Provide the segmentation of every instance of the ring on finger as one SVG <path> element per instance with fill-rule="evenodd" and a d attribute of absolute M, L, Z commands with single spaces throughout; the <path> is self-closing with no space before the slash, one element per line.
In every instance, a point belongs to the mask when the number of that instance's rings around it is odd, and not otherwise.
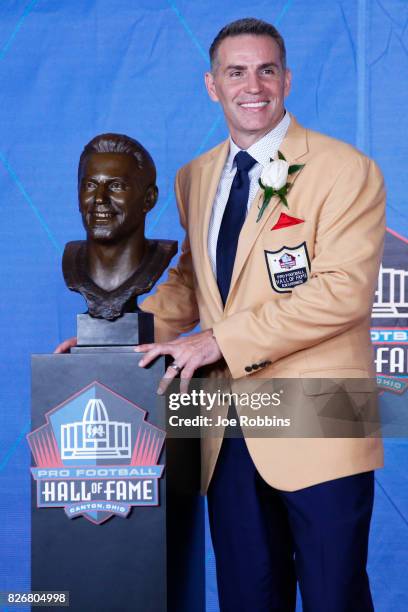
<path fill-rule="evenodd" d="M 178 373 L 180 373 L 181 369 L 182 369 L 179 365 L 174 362 L 168 366 L 172 368 Z"/>

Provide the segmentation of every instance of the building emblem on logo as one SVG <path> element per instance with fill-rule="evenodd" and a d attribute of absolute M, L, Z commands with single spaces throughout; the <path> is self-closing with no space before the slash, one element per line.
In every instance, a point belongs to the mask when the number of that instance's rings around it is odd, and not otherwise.
<path fill-rule="evenodd" d="M 375 299 L 372 311 L 372 317 L 379 319 L 387 319 L 402 316 L 408 317 L 408 271 L 394 268 L 381 266 L 379 274 L 378 285 L 375 295 Z"/>
<path fill-rule="evenodd" d="M 292 255 L 288 253 L 284 253 L 284 254 L 279 260 L 280 267 L 284 269 L 289 269 L 296 265 L 296 258 L 292 256 Z"/>
<path fill-rule="evenodd" d="M 133 506 L 154 506 L 159 504 L 159 480 L 165 467 L 157 464 L 164 444 L 165 432 L 145 421 L 146 411 L 98 382 L 94 382 L 46 413 L 46 424 L 27 435 L 36 466 L 31 469 L 37 488 L 37 507 L 64 507 L 67 517 L 74 518 L 81 515 L 95 524 L 102 523 L 115 514 L 126 518 Z"/>
<path fill-rule="evenodd" d="M 85 458 L 90 459 L 131 458 L 131 427 L 130 423 L 110 421 L 105 405 L 101 399 L 90 399 L 85 408 L 82 421 L 64 424 L 61 427 L 61 441 L 62 450 L 61 459 L 76 459 Z"/>

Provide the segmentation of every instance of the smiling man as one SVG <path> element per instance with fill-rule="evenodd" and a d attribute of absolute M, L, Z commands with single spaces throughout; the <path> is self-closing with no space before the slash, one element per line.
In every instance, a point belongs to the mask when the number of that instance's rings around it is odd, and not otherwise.
<path fill-rule="evenodd" d="M 222 106 L 230 134 L 229 139 L 179 170 L 175 187 L 181 222 L 187 233 L 179 263 L 155 294 L 143 302 L 143 309 L 155 313 L 157 343 L 139 347 L 142 368 L 159 355 L 170 354 L 174 360 L 158 390 L 163 392 L 171 379 L 180 374 L 184 390 L 197 368 L 205 365 L 224 366 L 224 376 L 235 378 L 342 378 L 373 378 L 373 357 L 369 334 L 371 309 L 382 251 L 385 197 L 382 176 L 375 163 L 349 145 L 301 127 L 284 108 L 291 82 L 283 39 L 272 25 L 255 19 L 243 19 L 223 27 L 210 47 L 211 71 L 204 76 L 209 97 Z M 296 582 L 300 587 L 304 610 L 311 612 L 371 612 L 373 608 L 366 568 L 369 527 L 373 503 L 374 469 L 382 466 L 382 446 L 379 438 L 307 438 L 300 438 L 206 438 L 202 440 L 202 489 L 208 492 L 210 524 L 216 559 L 219 597 L 221 612 L 289 612 L 295 610 Z M 309 405 L 322 397 L 312 397 L 306 384 L 298 406 Z M 204 331 L 173 340 L 167 340 L 193 328 L 199 320 Z M 351 399 L 343 393 L 345 409 Z"/>
<path fill-rule="evenodd" d="M 286 60 L 283 46 L 269 36 L 260 35 L 254 38 L 253 34 L 242 34 L 225 38 L 218 44 L 213 45 L 213 54 L 212 71 L 205 74 L 206 87 L 212 100 L 221 103 L 233 142 L 241 149 L 247 149 L 277 126 L 285 116 L 284 101 L 290 90 L 291 74 L 286 67 Z"/>

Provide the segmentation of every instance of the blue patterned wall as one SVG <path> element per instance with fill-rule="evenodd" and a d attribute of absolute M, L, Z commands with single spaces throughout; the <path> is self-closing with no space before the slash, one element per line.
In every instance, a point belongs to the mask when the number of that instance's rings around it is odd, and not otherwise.
<path fill-rule="evenodd" d="M 0 186 L 2 216 L 0 230 L 1 290 L 0 341 L 0 590 L 29 587 L 29 454 L 24 437 L 29 427 L 29 355 L 35 352 L 50 352 L 61 339 L 74 334 L 74 315 L 83 308 L 82 299 L 66 290 L 59 271 L 63 244 L 84 235 L 77 210 L 76 165 L 83 145 L 98 132 L 117 131 L 136 137 L 151 151 L 158 168 L 160 200 L 148 219 L 148 233 L 153 237 L 181 239 L 172 187 L 177 168 L 227 135 L 220 109 L 208 100 L 202 78 L 207 66 L 207 49 L 216 32 L 228 21 L 251 14 L 277 24 L 287 42 L 289 63 L 294 75 L 293 90 L 287 105 L 302 123 L 357 145 L 381 165 L 388 185 L 388 226 L 402 238 L 408 237 L 408 217 L 406 213 L 408 134 L 408 2 L 404 0 L 283 0 L 217 2 L 213 0 L 69 0 L 3 0 L 0 4 Z M 370 560 L 377 611 L 406 610 L 407 558 L 408 507 L 405 442 L 401 441 L 388 444 L 389 467 L 378 477 L 377 498 Z M 211 549 L 208 553 L 208 610 L 217 610 Z"/>

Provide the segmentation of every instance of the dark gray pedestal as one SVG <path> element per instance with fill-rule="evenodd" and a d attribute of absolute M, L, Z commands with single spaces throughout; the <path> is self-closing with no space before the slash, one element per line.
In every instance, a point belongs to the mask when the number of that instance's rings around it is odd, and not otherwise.
<path fill-rule="evenodd" d="M 102 524 L 94 524 L 82 516 L 70 519 L 62 507 L 48 508 L 37 508 L 37 489 L 34 480 L 32 490 L 32 590 L 69 591 L 71 612 L 205 612 L 203 503 L 198 494 L 199 482 L 199 440 L 169 440 L 157 463 L 166 467 L 159 483 L 159 506 L 133 507 L 127 517 L 114 516 Z M 164 372 L 164 359 L 159 359 L 148 369 L 137 368 L 141 356 L 131 352 L 94 352 L 62 355 L 39 355 L 32 358 L 32 431 L 46 424 L 46 414 L 95 381 L 107 387 L 112 392 L 134 403 L 148 413 L 145 420 L 155 427 L 165 430 L 165 400 L 156 395 L 157 384 Z M 130 460 L 118 459 L 116 463 L 125 464 Z"/>

